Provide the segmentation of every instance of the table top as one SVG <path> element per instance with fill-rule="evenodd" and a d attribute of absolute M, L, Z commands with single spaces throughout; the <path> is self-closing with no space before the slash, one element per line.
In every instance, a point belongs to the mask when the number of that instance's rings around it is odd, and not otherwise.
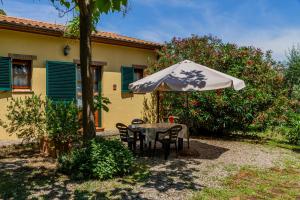
<path fill-rule="evenodd" d="M 187 129 L 187 127 L 185 124 L 171 123 L 147 123 L 145 124 L 141 124 L 129 125 L 130 128 L 135 129 L 140 129 L 144 130 L 143 133 L 146 137 L 146 140 L 149 141 L 155 140 L 156 132 L 159 131 L 165 131 L 172 127 L 176 125 L 180 125 L 182 126 L 182 130 L 179 132 L 178 137 L 181 138 L 187 138 L 189 137 Z"/>
<path fill-rule="evenodd" d="M 184 124 L 170 123 L 148 123 L 144 124 L 139 124 L 131 125 L 132 128 L 138 128 L 153 129 L 165 129 L 163 128 L 167 129 L 172 127 L 176 125 L 182 125 Z"/>

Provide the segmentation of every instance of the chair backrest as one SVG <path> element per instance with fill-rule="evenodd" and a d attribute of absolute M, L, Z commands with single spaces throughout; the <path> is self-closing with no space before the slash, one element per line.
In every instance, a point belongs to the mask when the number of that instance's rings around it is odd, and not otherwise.
<path fill-rule="evenodd" d="M 135 125 L 133 124 L 145 124 L 146 122 L 144 120 L 140 119 L 135 118 L 137 119 L 133 119 L 131 123 L 131 124 Z"/>
<path fill-rule="evenodd" d="M 125 139 L 129 137 L 128 128 L 125 124 L 119 123 L 118 124 L 117 122 L 116 127 L 119 131 L 121 140 L 122 139 Z"/>
<path fill-rule="evenodd" d="M 168 130 L 169 134 L 169 140 L 172 141 L 176 141 L 178 137 L 179 132 L 182 130 L 182 126 L 180 125 L 176 125 L 172 127 Z"/>

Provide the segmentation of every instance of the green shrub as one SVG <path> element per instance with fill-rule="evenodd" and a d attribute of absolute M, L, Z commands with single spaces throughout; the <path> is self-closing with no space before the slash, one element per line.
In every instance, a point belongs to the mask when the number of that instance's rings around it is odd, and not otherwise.
<path fill-rule="evenodd" d="M 260 113 L 254 121 L 253 125 L 254 124 L 262 129 L 266 129 L 268 128 L 272 130 L 272 129 L 276 129 L 281 126 L 288 123 L 289 119 L 293 116 L 289 113 L 294 113 L 297 107 L 295 101 L 289 100 L 288 97 L 284 96 L 279 96 L 278 98 L 274 99 L 273 105 L 267 110 L 263 112 Z"/>
<path fill-rule="evenodd" d="M 289 143 L 297 145 L 300 145 L 300 114 L 294 113 L 288 113 L 288 119 L 287 123 L 283 125 L 280 129 L 280 130 L 287 139 Z"/>
<path fill-rule="evenodd" d="M 11 98 L 10 103 L 7 107 L 8 114 L 6 116 L 8 120 L 6 123 L 0 119 L 0 126 L 4 127 L 9 134 L 14 134 L 25 141 L 29 142 L 40 142 L 41 138 L 48 137 L 51 141 L 49 145 L 53 143 L 59 152 L 64 151 L 69 149 L 69 145 L 78 139 L 78 134 L 77 132 L 79 128 L 78 111 L 77 105 L 73 102 L 53 102 L 48 99 L 47 101 L 43 100 L 40 95 L 34 95 L 30 96 L 27 96 L 23 98 Z"/>
<path fill-rule="evenodd" d="M 61 155 L 58 157 L 59 169 L 62 172 L 69 175 L 76 179 L 88 179 L 93 177 L 92 170 L 92 165 L 90 157 L 90 149 L 86 147 L 84 148 L 74 148 L 70 153 Z"/>
<path fill-rule="evenodd" d="M 79 113 L 77 106 L 74 102 L 52 102 L 52 101 L 48 99 L 47 102 L 46 110 L 46 114 L 47 126 L 48 136 L 54 143 L 59 145 L 60 144 L 69 143 L 77 140 L 79 135 L 78 132 L 79 126 L 78 111 Z"/>
<path fill-rule="evenodd" d="M 292 98 L 293 99 L 297 101 L 300 102 L 300 85 L 296 85 L 293 87 Z M 299 113 L 300 111 L 300 110 L 298 111 Z"/>
<path fill-rule="evenodd" d="M 101 139 L 97 138 L 92 140 L 85 148 L 72 150 L 70 153 L 59 157 L 58 161 L 60 170 L 65 173 L 70 175 L 74 178 L 80 179 L 85 178 L 96 178 L 102 180 L 112 178 L 116 176 L 121 176 L 130 173 L 132 169 L 133 165 L 134 158 L 132 152 L 127 149 L 120 141 L 116 140 L 109 140 Z"/>
<path fill-rule="evenodd" d="M 45 108 L 44 110 L 45 102 L 40 98 L 42 97 L 35 95 L 30 96 L 26 96 L 25 98 L 11 98 L 10 103 L 7 107 L 7 123 L 4 122 L 0 123 L 1 126 L 5 128 L 8 133 L 18 135 L 16 136 L 24 141 L 31 142 L 35 142 L 42 138 L 46 133 L 46 129 Z"/>
<path fill-rule="evenodd" d="M 91 158 L 93 166 L 93 174 L 100 179 L 112 178 L 113 176 L 126 174 L 130 172 L 133 162 L 133 156 L 130 150 L 123 145 L 120 141 L 114 140 L 106 140 L 102 139 L 97 141 L 96 140 L 92 141 L 91 146 Z"/>

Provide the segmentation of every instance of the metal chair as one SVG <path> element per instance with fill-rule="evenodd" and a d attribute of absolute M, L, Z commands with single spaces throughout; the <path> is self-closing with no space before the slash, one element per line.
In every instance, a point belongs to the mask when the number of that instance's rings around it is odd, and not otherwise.
<path fill-rule="evenodd" d="M 140 150 L 142 156 L 143 155 L 144 145 L 145 136 L 140 130 L 136 130 L 139 131 L 140 146 Z M 136 118 L 137 119 L 133 119 L 131 123 L 132 125 L 145 124 L 146 122 L 144 120 Z"/>
<path fill-rule="evenodd" d="M 170 146 L 171 144 L 175 144 L 176 152 L 177 157 L 178 155 L 178 144 L 177 146 L 178 139 L 178 135 L 181 130 L 182 130 L 182 126 L 180 125 L 176 125 L 165 131 L 160 131 L 156 132 L 156 136 L 155 140 L 154 145 L 153 155 L 155 155 L 156 147 L 156 143 L 159 142 L 161 143 L 164 149 L 165 153 L 165 159 L 167 159 L 169 155 L 170 151 Z M 160 136 L 161 135 L 163 136 Z"/>
<path fill-rule="evenodd" d="M 139 124 L 145 124 L 146 122 L 144 120 L 136 118 L 137 119 L 133 119 L 131 123 L 132 125 Z"/>
<path fill-rule="evenodd" d="M 139 138 L 139 132 L 135 131 L 131 129 L 127 126 L 126 125 L 121 123 L 117 123 L 116 126 L 117 129 L 119 130 L 120 136 L 121 141 L 126 142 L 127 142 L 129 149 L 134 151 L 135 153 L 136 149 L 136 142 L 137 142 Z M 131 136 L 129 135 L 129 131 L 133 133 L 133 136 Z"/>

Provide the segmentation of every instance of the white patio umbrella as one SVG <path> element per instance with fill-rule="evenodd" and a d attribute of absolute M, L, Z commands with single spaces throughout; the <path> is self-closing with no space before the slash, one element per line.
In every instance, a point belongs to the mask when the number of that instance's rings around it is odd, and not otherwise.
<path fill-rule="evenodd" d="M 236 90 L 239 90 L 245 87 L 244 81 L 223 73 L 207 67 L 188 60 L 185 60 L 160 71 L 137 81 L 130 84 L 129 87 L 133 92 L 143 93 L 147 93 L 155 91 L 184 91 L 182 92 L 191 91 L 198 91 L 215 90 L 219 89 L 232 87 Z"/>
<path fill-rule="evenodd" d="M 144 78 L 130 84 L 129 87 L 133 92 L 142 93 L 149 93 L 157 90 L 157 96 L 159 100 L 159 91 L 177 91 L 181 92 L 196 91 L 201 91 L 214 90 L 226 88 L 232 88 L 236 90 L 242 90 L 245 86 L 244 81 L 226 74 L 196 63 L 188 60 L 183 61 L 178 63 Z M 159 122 L 159 102 L 157 100 L 157 122 Z"/>

